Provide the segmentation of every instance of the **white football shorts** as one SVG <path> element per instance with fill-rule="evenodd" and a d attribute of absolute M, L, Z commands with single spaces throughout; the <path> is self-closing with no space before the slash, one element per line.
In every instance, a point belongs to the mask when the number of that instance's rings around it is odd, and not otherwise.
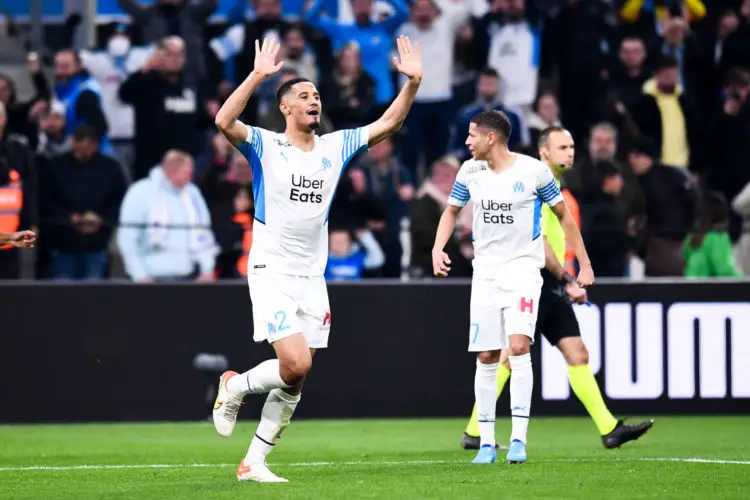
<path fill-rule="evenodd" d="M 327 347 L 331 324 L 330 310 L 325 279 L 321 276 L 295 276 L 263 272 L 248 274 L 248 282 L 252 306 L 254 333 L 253 338 L 255 342 L 267 341 L 271 344 L 280 339 L 302 332 L 311 348 L 322 349 Z"/>
<path fill-rule="evenodd" d="M 541 272 L 537 269 L 501 279 L 473 278 L 470 303 L 469 352 L 478 352 L 499 350 L 508 347 L 508 336 L 516 334 L 529 336 L 533 342 L 538 311 L 538 305 L 542 283 Z"/>

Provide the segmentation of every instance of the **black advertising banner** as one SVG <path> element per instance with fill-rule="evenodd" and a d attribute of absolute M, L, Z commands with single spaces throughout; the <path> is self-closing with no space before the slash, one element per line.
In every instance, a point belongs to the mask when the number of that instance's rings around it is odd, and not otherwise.
<path fill-rule="evenodd" d="M 138 285 L 110 283 L 98 285 L 0 284 L 4 299 L 0 307 L 0 422 L 175 420 L 203 419 L 211 413 L 211 391 L 224 364 L 242 372 L 274 354 L 269 345 L 252 343 L 252 315 L 246 283 L 235 282 L 212 284 Z M 597 284 L 590 291 L 591 305 L 575 308 L 594 370 L 610 409 L 618 415 L 669 414 L 750 414 L 750 282 L 658 282 Z M 459 281 L 413 283 L 383 282 L 329 285 L 332 312 L 329 348 L 317 354 L 296 418 L 467 416 L 473 402 L 474 357 L 468 353 L 470 283 Z M 535 378 L 533 415 L 581 415 L 585 413 L 568 386 L 566 365 L 558 350 L 539 338 L 532 351 Z M 264 398 L 250 397 L 242 418 L 256 418 Z M 498 405 L 499 416 L 508 408 L 507 390 Z"/>

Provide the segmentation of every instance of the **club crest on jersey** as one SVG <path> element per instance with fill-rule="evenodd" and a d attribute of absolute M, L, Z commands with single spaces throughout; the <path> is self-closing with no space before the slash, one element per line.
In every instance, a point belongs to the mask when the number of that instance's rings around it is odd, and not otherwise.
<path fill-rule="evenodd" d="M 327 158 L 323 157 L 322 162 L 322 167 L 324 170 L 332 167 L 332 165 L 331 163 Z"/>
<path fill-rule="evenodd" d="M 515 183 L 513 187 L 513 191 L 517 193 L 523 193 L 525 189 L 525 188 L 524 184 L 520 181 L 519 181 Z"/>

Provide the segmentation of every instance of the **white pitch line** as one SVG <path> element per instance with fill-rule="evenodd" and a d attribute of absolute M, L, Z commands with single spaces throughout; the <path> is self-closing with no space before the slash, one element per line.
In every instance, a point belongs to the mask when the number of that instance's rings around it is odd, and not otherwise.
<path fill-rule="evenodd" d="M 234 463 L 192 463 L 188 464 L 130 464 L 96 465 L 48 466 L 0 467 L 0 472 L 43 471 L 107 470 L 130 469 L 168 469 L 191 468 L 214 468 L 237 467 Z M 643 457 L 639 458 L 621 458 L 603 459 L 591 458 L 549 459 L 533 460 L 530 464 L 543 463 L 573 463 L 577 462 L 604 463 L 665 462 L 716 464 L 739 465 L 750 465 L 750 461 L 736 460 L 667 457 Z M 388 466 L 411 465 L 439 465 L 443 464 L 466 465 L 471 463 L 464 460 L 414 460 L 410 461 L 354 461 L 332 462 L 302 462 L 270 465 L 281 468 L 288 467 L 317 467 L 340 466 Z"/>

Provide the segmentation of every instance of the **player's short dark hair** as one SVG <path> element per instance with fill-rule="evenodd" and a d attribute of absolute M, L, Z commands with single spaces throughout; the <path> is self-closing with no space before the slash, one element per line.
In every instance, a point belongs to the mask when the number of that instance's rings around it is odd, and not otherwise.
<path fill-rule="evenodd" d="M 481 112 L 474 116 L 471 120 L 476 126 L 488 128 L 501 134 L 502 135 L 506 144 L 512 132 L 511 122 L 503 112 L 495 110 L 491 110 Z"/>
<path fill-rule="evenodd" d="M 81 141 L 87 139 L 98 142 L 100 141 L 100 137 L 96 130 L 90 125 L 86 124 L 82 124 L 75 129 L 72 135 L 74 141 Z"/>
<path fill-rule="evenodd" d="M 539 148 L 547 147 L 550 135 L 555 132 L 567 132 L 566 128 L 559 126 L 551 126 L 546 128 L 541 132 L 537 143 Z"/>
<path fill-rule="evenodd" d="M 277 92 L 276 99 L 277 97 L 277 103 L 280 104 L 284 96 L 286 96 L 291 90 L 293 86 L 299 83 L 312 82 L 308 79 L 303 77 L 298 76 L 286 82 L 280 86 Z"/>
<path fill-rule="evenodd" d="M 486 67 L 481 70 L 480 70 L 479 74 L 480 78 L 481 76 L 490 77 L 498 79 L 500 78 L 500 76 L 499 72 L 495 69 L 491 67 Z"/>
<path fill-rule="evenodd" d="M 666 69 L 672 69 L 679 68 L 679 62 L 675 57 L 667 55 L 663 55 L 665 56 L 660 57 L 657 63 L 655 69 L 655 73 Z"/>

